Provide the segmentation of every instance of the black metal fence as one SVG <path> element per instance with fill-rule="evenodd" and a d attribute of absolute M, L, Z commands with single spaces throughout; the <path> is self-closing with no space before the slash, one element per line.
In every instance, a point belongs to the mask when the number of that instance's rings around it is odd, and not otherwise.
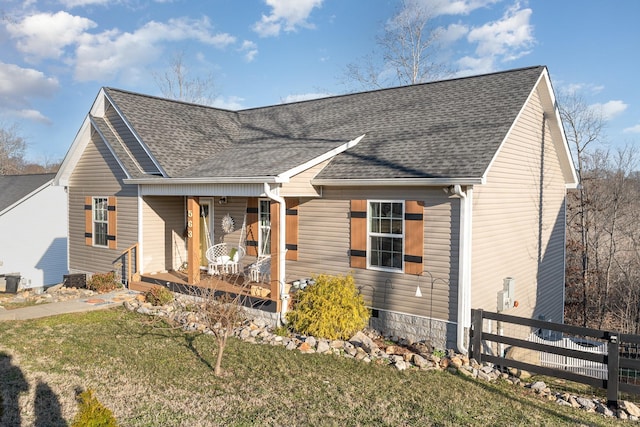
<path fill-rule="evenodd" d="M 595 387 L 605 389 L 609 406 L 616 406 L 620 391 L 640 395 L 640 336 L 580 327 L 477 310 L 472 310 L 472 323 L 470 356 L 480 362 L 490 362 L 502 367 L 519 369 L 543 375 L 551 376 L 589 385 Z M 585 361 L 590 365 L 571 363 L 553 363 L 546 363 L 551 355 L 556 355 L 568 361 Z M 601 364 L 605 375 L 592 375 L 594 364 Z M 560 343 L 566 339 L 579 344 L 568 348 Z M 528 338 L 532 334 L 544 336 L 546 340 L 532 340 Z M 525 349 L 519 352 L 521 357 L 513 357 L 519 353 L 510 351 L 515 348 Z M 603 351 L 595 351 L 594 347 L 598 347 Z"/>

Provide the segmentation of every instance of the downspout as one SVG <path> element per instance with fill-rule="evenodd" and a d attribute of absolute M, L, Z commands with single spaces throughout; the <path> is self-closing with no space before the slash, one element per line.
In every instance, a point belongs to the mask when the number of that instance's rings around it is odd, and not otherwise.
<path fill-rule="evenodd" d="M 458 296 L 457 335 L 457 348 L 460 353 L 466 354 L 468 350 L 468 343 L 466 339 L 471 325 L 471 233 L 472 207 L 472 199 L 473 191 L 472 187 L 468 187 L 465 194 L 459 184 L 452 187 L 452 193 L 460 198 L 460 224 L 459 247 Z"/>
<path fill-rule="evenodd" d="M 284 295 L 285 274 L 286 252 L 286 204 L 285 199 L 272 192 L 269 184 L 265 182 L 264 185 L 264 192 L 268 198 L 280 204 L 279 209 L 279 243 L 278 248 L 279 248 L 277 261 L 278 265 L 278 271 L 279 297 L 281 301 L 281 321 L 284 319 L 288 303 L 288 295 Z"/>

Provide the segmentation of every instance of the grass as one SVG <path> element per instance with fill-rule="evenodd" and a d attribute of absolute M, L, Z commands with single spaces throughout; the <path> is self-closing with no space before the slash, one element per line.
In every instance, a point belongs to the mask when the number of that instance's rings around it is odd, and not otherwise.
<path fill-rule="evenodd" d="M 213 375 L 215 343 L 211 337 L 184 333 L 140 315 L 120 308 L 25 321 L 0 322 L 0 395 L 2 399 L 0 424 L 13 425 L 67 425 L 77 411 L 76 392 L 91 388 L 101 403 L 110 408 L 122 426 L 317 425 L 357 426 L 361 425 L 416 426 L 491 425 L 615 425 L 617 421 L 542 400 L 526 389 L 504 383 L 489 384 L 438 371 L 398 371 L 388 366 L 369 364 L 337 356 L 304 354 L 279 347 L 249 344 L 235 339 L 229 341 L 223 362 L 224 375 L 221 379 Z"/>

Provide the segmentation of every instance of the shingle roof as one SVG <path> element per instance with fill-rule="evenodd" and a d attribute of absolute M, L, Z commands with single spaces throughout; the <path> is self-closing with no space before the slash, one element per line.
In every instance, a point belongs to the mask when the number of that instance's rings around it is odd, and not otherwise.
<path fill-rule="evenodd" d="M 29 175 L 0 175 L 0 211 L 4 210 L 43 185 L 54 178 L 56 174 L 31 174 Z"/>
<path fill-rule="evenodd" d="M 218 109 L 170 100 L 109 88 L 104 88 L 107 94 L 113 101 L 153 155 L 170 177 L 180 176 L 181 171 L 196 163 L 213 155 L 229 146 L 237 133 L 238 129 L 236 113 Z"/>
<path fill-rule="evenodd" d="M 336 156 L 316 178 L 329 179 L 411 178 L 469 178 L 482 176 L 544 70 L 541 66 L 489 74 L 353 94 L 233 112 L 172 101 L 111 89 L 106 90 L 141 138 L 171 177 L 204 177 L 271 176 L 284 172 L 361 135 L 367 134 L 359 144 Z"/>

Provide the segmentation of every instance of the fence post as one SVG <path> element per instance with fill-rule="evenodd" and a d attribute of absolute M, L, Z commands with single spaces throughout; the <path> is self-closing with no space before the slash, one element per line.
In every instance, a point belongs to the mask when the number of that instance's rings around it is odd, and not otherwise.
<path fill-rule="evenodd" d="M 472 348 L 472 356 L 478 363 L 482 363 L 482 338 L 483 316 L 483 312 L 482 308 L 477 310 L 472 310 L 472 323 L 473 327 Z"/>
<path fill-rule="evenodd" d="M 618 394 L 619 388 L 619 344 L 617 335 L 613 335 L 609 336 L 607 366 L 608 370 L 607 389 L 607 407 L 617 407 Z"/>

